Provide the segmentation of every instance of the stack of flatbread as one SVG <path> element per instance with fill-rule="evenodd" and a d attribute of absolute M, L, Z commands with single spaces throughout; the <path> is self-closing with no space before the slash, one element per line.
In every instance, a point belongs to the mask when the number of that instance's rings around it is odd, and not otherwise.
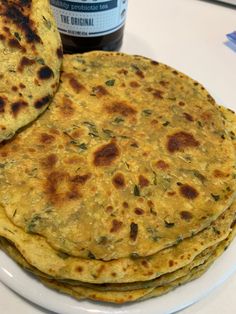
<path fill-rule="evenodd" d="M 1 29 L 0 40 L 1 67 L 0 92 L 0 108 L 1 140 L 11 138 L 0 143 L 0 247 L 19 264 L 47 286 L 80 299 L 84 298 L 119 303 L 145 299 L 163 294 L 203 274 L 232 241 L 236 232 L 236 204 L 234 200 L 236 191 L 235 144 L 236 118 L 232 111 L 218 106 L 202 85 L 170 67 L 143 57 L 126 55 L 122 53 L 95 52 L 79 55 L 65 55 L 59 80 L 59 75 L 62 56 L 59 37 L 47 1 L 1 1 L 0 8 Z"/>

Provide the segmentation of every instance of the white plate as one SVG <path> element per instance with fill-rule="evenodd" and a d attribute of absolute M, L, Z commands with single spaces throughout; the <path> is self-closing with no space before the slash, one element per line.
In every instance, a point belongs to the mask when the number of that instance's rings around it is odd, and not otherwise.
<path fill-rule="evenodd" d="M 78 301 L 72 298 L 48 289 L 14 263 L 11 259 L 2 252 L 0 252 L 0 281 L 20 295 L 32 302 L 44 308 L 55 312 L 59 314 L 144 314 L 170 314 L 182 309 L 196 302 L 204 297 L 221 284 L 236 271 L 236 239 L 224 253 L 211 267 L 203 276 L 196 280 L 180 287 L 169 293 L 163 296 L 145 301 L 124 305 L 113 305 L 95 302 L 83 301 Z"/>

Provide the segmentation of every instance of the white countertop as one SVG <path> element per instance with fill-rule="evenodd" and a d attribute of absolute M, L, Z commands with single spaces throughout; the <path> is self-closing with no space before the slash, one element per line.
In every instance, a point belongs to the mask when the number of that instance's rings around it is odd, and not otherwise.
<path fill-rule="evenodd" d="M 236 110 L 236 45 L 234 50 L 227 45 L 226 34 L 236 30 L 236 9 L 213 4 L 209 2 L 197 0 L 129 0 L 129 9 L 124 42 L 122 51 L 146 56 L 168 64 L 189 75 L 203 84 L 210 92 L 217 102 Z M 236 286 L 236 272 L 230 279 L 200 302 L 182 311 L 181 314 L 229 314 L 236 313 L 236 300 L 235 296 Z M 50 313 L 39 308 L 21 298 L 0 283 L 0 314 L 46 314 Z"/>

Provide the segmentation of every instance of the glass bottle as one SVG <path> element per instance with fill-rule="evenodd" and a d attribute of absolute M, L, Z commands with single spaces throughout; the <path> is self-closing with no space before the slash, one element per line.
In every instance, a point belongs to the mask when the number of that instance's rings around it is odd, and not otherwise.
<path fill-rule="evenodd" d="M 51 5 L 56 19 L 58 28 L 61 35 L 64 52 L 69 53 L 84 52 L 94 50 L 101 50 L 114 51 L 119 50 L 122 44 L 127 8 L 128 0 L 65 0 L 50 0 Z"/>

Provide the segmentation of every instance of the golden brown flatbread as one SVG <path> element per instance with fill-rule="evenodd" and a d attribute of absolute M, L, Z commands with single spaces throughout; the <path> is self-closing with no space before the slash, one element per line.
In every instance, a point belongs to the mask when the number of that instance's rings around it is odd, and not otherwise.
<path fill-rule="evenodd" d="M 59 81 L 60 68 L 62 60 L 62 50 L 60 37 L 50 7 L 49 0 L 1 0 L 0 5 L 0 101 L 0 141 L 11 138 L 19 128 L 24 126 L 33 120 L 45 110 L 51 101 L 54 94 L 57 89 Z"/>

